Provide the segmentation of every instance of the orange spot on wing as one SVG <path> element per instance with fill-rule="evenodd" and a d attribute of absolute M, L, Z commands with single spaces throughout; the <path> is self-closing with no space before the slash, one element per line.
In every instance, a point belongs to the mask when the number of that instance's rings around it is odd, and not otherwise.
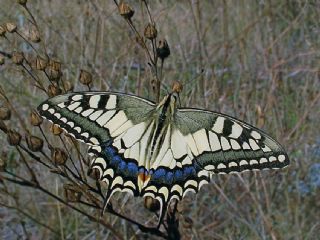
<path fill-rule="evenodd" d="M 145 182 L 149 180 L 151 176 L 147 174 L 143 173 L 139 173 L 138 176 L 139 179 L 143 182 Z"/>

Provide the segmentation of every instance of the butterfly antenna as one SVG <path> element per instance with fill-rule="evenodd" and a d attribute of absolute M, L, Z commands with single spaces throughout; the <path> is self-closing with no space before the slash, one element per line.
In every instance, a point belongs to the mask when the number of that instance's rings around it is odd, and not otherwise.
<path fill-rule="evenodd" d="M 180 94 L 178 92 L 178 95 L 179 107 L 183 106 L 181 104 Z"/>
<path fill-rule="evenodd" d="M 167 86 L 162 82 L 161 83 L 162 90 L 163 89 L 166 91 L 167 95 L 170 94 L 170 91 L 169 91 Z"/>
<path fill-rule="evenodd" d="M 201 69 L 200 73 L 197 73 L 196 76 L 195 76 L 191 79 L 185 82 L 185 85 L 195 80 L 201 76 L 205 73 L 205 69 Z"/>

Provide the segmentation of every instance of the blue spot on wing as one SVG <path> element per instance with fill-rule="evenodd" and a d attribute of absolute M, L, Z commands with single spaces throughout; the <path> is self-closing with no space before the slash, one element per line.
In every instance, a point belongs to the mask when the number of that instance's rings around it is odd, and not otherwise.
<path fill-rule="evenodd" d="M 165 176 L 166 174 L 166 170 L 162 168 L 157 169 L 155 172 L 154 172 L 152 176 L 154 177 L 152 178 L 156 181 L 159 180 Z"/>
<path fill-rule="evenodd" d="M 137 164 L 131 162 L 129 163 L 128 164 L 128 170 L 130 174 L 137 174 L 138 170 L 138 168 Z"/>
<path fill-rule="evenodd" d="M 182 181 L 183 179 L 183 171 L 179 169 L 177 170 L 176 170 L 174 175 L 175 181 Z"/>
<path fill-rule="evenodd" d="M 120 154 L 117 151 L 113 146 L 109 145 L 106 145 L 104 149 L 103 154 L 105 158 L 110 161 L 107 161 L 110 167 L 114 169 L 115 173 L 123 177 L 127 177 L 132 179 L 137 177 L 139 172 L 143 172 L 147 171 L 143 168 L 139 169 L 137 163 L 133 162 L 129 159 L 126 159 Z"/>
<path fill-rule="evenodd" d="M 171 185 L 176 183 L 185 181 L 190 178 L 197 178 L 196 169 L 194 165 L 189 165 L 181 168 L 171 169 L 160 167 L 158 169 L 154 170 L 150 170 L 151 177 L 151 181 L 168 185 Z"/>

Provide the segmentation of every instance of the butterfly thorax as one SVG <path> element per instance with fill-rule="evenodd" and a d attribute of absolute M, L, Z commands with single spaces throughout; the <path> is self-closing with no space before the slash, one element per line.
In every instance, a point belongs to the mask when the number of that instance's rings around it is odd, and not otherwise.
<path fill-rule="evenodd" d="M 158 105 L 154 114 L 152 121 L 154 121 L 153 128 L 154 126 L 154 134 L 150 136 L 149 143 L 150 141 L 151 146 L 150 150 L 146 157 L 144 165 L 148 171 L 140 176 L 139 176 L 142 185 L 146 185 L 149 179 L 148 175 L 152 173 L 161 163 L 157 157 L 160 153 L 161 149 L 165 143 L 168 143 L 168 138 L 171 134 L 171 124 L 175 114 L 176 110 L 176 101 L 177 97 L 174 93 L 166 96 L 163 99 Z"/>
<path fill-rule="evenodd" d="M 168 130 L 168 128 L 174 117 L 174 115 L 176 111 L 176 97 L 173 92 L 173 94 L 166 95 L 164 98 L 159 104 L 156 109 L 155 119 L 156 125 L 156 129 L 154 134 L 152 143 L 151 148 L 151 155 L 153 155 L 156 145 L 158 145 L 161 147 L 164 140 L 164 135 Z M 159 144 L 156 143 L 158 142 Z"/>

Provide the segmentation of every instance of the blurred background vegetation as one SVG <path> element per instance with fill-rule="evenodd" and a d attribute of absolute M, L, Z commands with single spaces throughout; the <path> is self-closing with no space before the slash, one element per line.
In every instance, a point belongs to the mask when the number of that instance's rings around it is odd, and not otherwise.
<path fill-rule="evenodd" d="M 213 184 L 205 185 L 197 195 L 189 194 L 179 205 L 180 232 L 183 239 L 318 239 L 320 232 L 320 90 L 320 2 L 316 0 L 267 0 L 231 1 L 225 0 L 209 1 L 183 0 L 176 1 L 160 0 L 150 2 L 150 8 L 156 24 L 159 39 L 167 39 L 172 55 L 164 62 L 162 93 L 177 79 L 185 85 L 181 95 L 182 105 L 220 111 L 246 121 L 263 129 L 285 146 L 292 163 L 287 169 L 215 176 Z M 12 115 L 6 126 L 19 132 L 43 137 L 39 128 L 31 127 L 29 118 L 30 112 L 49 96 L 38 87 L 49 88 L 48 75 L 32 67 L 37 55 L 42 56 L 46 53 L 54 61 L 61 63 L 61 80 L 65 88 L 81 91 L 89 89 L 79 81 L 80 70 L 89 71 L 94 78 L 89 87 L 93 90 L 109 90 L 136 94 L 153 100 L 152 87 L 152 78 L 144 52 L 136 42 L 133 33 L 120 15 L 114 2 L 102 0 L 72 0 L 68 1 L 34 0 L 28 2 L 27 7 L 36 20 L 37 27 L 25 8 L 13 0 L 0 0 L 0 25 L 15 23 L 18 29 L 0 38 L 0 86 L 8 100 L 1 98 L 0 107 L 11 109 Z M 108 229 L 92 221 L 62 204 L 55 199 L 34 189 L 6 182 L 0 175 L 0 239 L 114 239 L 115 235 Z M 145 209 L 141 198 L 133 198 L 120 193 L 115 196 L 113 202 L 115 209 L 142 223 L 155 224 L 157 219 Z M 6 134 L 0 133 L 1 157 L 10 172 L 24 176 L 28 170 L 16 148 L 8 145 Z M 26 155 L 26 159 L 33 167 L 38 179 L 47 189 L 63 198 L 64 179 L 49 171 Z M 105 220 L 120 233 L 123 239 L 153 238 L 142 233 L 135 226 L 120 218 L 106 213 Z M 132 19 L 141 34 L 149 18 L 141 1 L 127 0 L 136 13 Z M 48 140 L 62 146 L 61 138 L 49 133 L 49 123 L 43 125 Z M 17 64 L 12 57 L 15 52 L 23 52 L 25 60 L 30 66 Z M 82 144 L 78 146 L 85 157 L 86 147 Z M 45 144 L 43 152 L 50 152 Z M 91 210 L 98 216 L 99 211 Z"/>

